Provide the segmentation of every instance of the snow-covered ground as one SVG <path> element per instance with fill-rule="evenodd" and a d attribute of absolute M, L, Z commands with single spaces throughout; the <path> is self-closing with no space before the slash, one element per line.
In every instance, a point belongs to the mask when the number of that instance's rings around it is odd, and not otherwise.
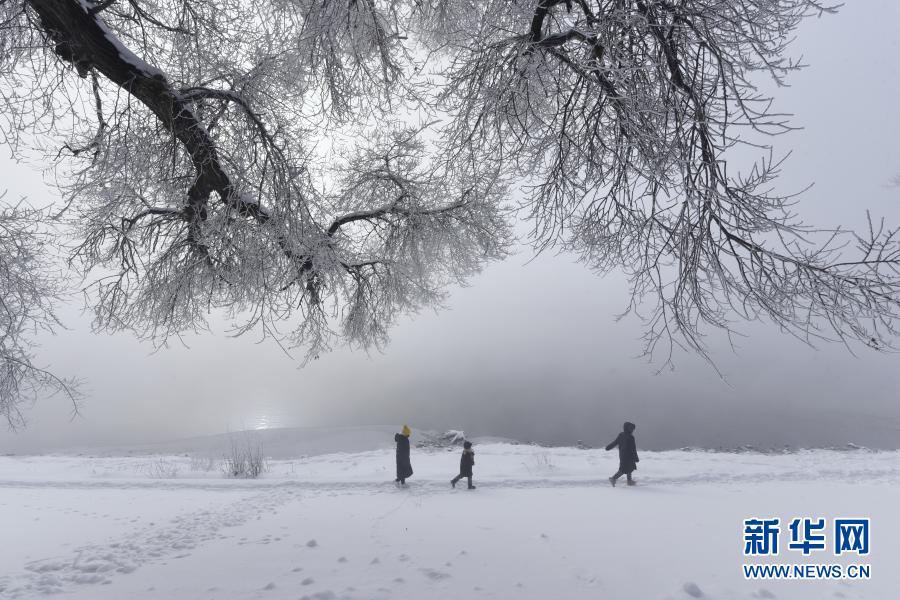
<path fill-rule="evenodd" d="M 222 449 L 199 441 L 135 449 L 63 455 L 0 457 L 0 598 L 35 598 L 52 592 L 79 599 L 402 599 L 481 598 L 514 599 L 870 599 L 900 599 L 900 452 L 814 450 L 785 454 L 689 452 L 642 452 L 636 487 L 611 487 L 605 478 L 617 469 L 615 452 L 493 443 L 476 443 L 475 491 L 449 488 L 458 464 L 458 448 L 413 448 L 414 475 L 407 490 L 394 487 L 390 430 L 268 432 L 270 471 L 258 480 L 225 479 L 216 460 Z M 752 517 L 872 517 L 871 579 L 867 581 L 746 581 L 742 575 L 743 520 Z M 783 552 L 776 562 L 840 563 L 831 554 L 809 558 Z M 354 452 L 334 453 L 342 445 Z"/>

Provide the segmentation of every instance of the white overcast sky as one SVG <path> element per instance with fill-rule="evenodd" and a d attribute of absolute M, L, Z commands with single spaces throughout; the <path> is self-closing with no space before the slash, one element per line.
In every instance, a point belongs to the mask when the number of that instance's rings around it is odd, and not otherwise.
<path fill-rule="evenodd" d="M 636 319 L 614 320 L 627 301 L 628 290 L 620 276 L 597 277 L 565 256 L 543 256 L 526 265 L 533 255 L 524 247 L 521 253 L 473 278 L 467 288 L 453 289 L 445 310 L 401 320 L 383 354 L 340 349 L 301 369 L 273 344 L 226 337 L 222 332 L 186 339 L 189 346 L 157 350 L 128 336 L 93 336 L 77 302 L 61 311 L 68 330 L 43 339 L 38 359 L 61 374 L 85 378 L 87 396 L 79 416 L 71 420 L 70 407 L 60 398 L 42 399 L 28 414 L 29 428 L 16 434 L 0 429 L 0 451 L 17 452 L 65 446 L 154 441 L 263 426 L 402 424 L 425 428 L 450 428 L 554 443 L 603 442 L 615 435 L 624 419 L 636 421 L 639 445 L 652 448 L 692 445 L 825 445 L 849 442 L 900 447 L 900 356 L 861 351 L 855 357 L 838 345 L 811 349 L 763 324 L 748 326 L 736 354 L 723 344 L 713 354 L 727 382 L 697 357 L 676 355 L 676 369 L 656 374 L 660 366 L 639 358 L 641 325 Z M 900 226 L 900 189 L 888 185 L 900 171 L 900 112 L 897 108 L 900 86 L 896 25 L 900 20 L 900 3 L 884 0 L 848 3 L 839 13 L 806 22 L 792 48 L 810 67 L 790 78 L 791 87 L 777 90 L 778 109 L 796 114 L 794 123 L 804 128 L 777 141 L 777 151 L 794 151 L 777 186 L 788 193 L 815 182 L 797 208 L 809 225 L 861 227 L 867 210 Z M 0 186 L 39 205 L 52 201 L 55 194 L 33 167 L 0 160 Z"/>

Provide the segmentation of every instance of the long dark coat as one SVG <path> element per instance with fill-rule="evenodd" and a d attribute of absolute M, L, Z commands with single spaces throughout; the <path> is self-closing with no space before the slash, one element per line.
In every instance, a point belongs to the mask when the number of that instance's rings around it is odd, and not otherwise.
<path fill-rule="evenodd" d="M 638 455 L 636 449 L 636 442 L 632 433 L 635 427 L 632 423 L 626 423 L 624 431 L 619 434 L 615 440 L 606 447 L 606 450 L 611 450 L 618 446 L 620 464 L 619 471 L 623 473 L 630 473 L 637 469 Z"/>
<path fill-rule="evenodd" d="M 396 454 L 397 479 L 406 479 L 413 475 L 413 471 L 410 460 L 410 445 L 409 438 L 399 433 L 395 435 L 395 441 L 397 445 Z"/>
<path fill-rule="evenodd" d="M 473 450 L 463 450 L 460 462 L 460 476 L 472 477 L 473 473 L 473 467 L 475 463 Z"/>

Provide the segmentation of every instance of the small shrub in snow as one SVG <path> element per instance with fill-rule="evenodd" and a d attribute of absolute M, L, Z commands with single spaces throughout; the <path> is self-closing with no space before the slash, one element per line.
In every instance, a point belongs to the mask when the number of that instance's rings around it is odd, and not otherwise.
<path fill-rule="evenodd" d="M 219 460 L 212 456 L 194 455 L 190 457 L 190 463 L 189 467 L 191 472 L 210 472 L 217 469 L 219 465 Z"/>
<path fill-rule="evenodd" d="M 232 436 L 228 453 L 225 457 L 223 470 L 226 476 L 238 478 L 255 478 L 268 471 L 268 464 L 263 449 L 263 443 L 258 439 L 246 435 L 241 437 Z"/>
<path fill-rule="evenodd" d="M 159 479 L 167 479 L 176 478 L 178 475 L 180 470 L 178 464 L 174 461 L 160 457 L 150 462 L 145 468 L 148 477 Z"/>
<path fill-rule="evenodd" d="M 540 452 L 533 455 L 527 463 L 523 463 L 529 473 L 536 472 L 545 472 L 554 470 L 555 466 L 549 452 Z"/>

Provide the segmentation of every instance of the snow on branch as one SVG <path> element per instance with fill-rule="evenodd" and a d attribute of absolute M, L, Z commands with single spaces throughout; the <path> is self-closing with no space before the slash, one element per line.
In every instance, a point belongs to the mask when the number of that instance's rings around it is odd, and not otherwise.
<path fill-rule="evenodd" d="M 447 288 L 507 253 L 514 214 L 529 219 L 535 247 L 569 249 L 596 271 L 622 270 L 631 278 L 631 307 L 647 320 L 647 352 L 680 345 L 705 354 L 704 336 L 711 326 L 731 332 L 738 319 L 766 319 L 804 340 L 841 339 L 887 350 L 896 340 L 899 312 L 897 233 L 874 220 L 866 234 L 807 227 L 792 211 L 792 197 L 774 190 L 781 163 L 772 157 L 770 136 L 792 130 L 790 122 L 752 82 L 762 74 L 780 84 L 801 66 L 789 53 L 792 36 L 804 18 L 833 10 L 817 0 L 622 0 L 541 0 L 473 4 L 468 0 L 305 0 L 259 3 L 212 0 L 8 0 L 0 4 L 0 135 L 19 157 L 34 140 L 56 144 L 47 157 L 56 165 L 78 266 L 95 279 L 90 292 L 98 330 L 130 330 L 160 342 L 187 330 L 202 329 L 214 310 L 234 317 L 236 334 L 257 329 L 317 353 L 339 341 L 366 346 L 382 344 L 398 315 L 441 303 Z M 742 170 L 731 160 L 740 145 L 761 149 L 762 160 Z M 506 204 L 511 197 L 523 199 L 515 214 Z M 428 122 L 422 129 L 395 124 Z"/>
<path fill-rule="evenodd" d="M 52 238 L 47 228 L 48 217 L 45 211 L 36 210 L 20 202 L 14 205 L 6 205 L 5 192 L 0 194 L 0 416 L 12 429 L 25 424 L 22 406 L 42 396 L 60 393 L 72 401 L 76 410 L 79 397 L 78 382 L 73 379 L 64 379 L 37 363 L 32 353 L 33 337 L 37 332 L 51 332 L 60 325 L 53 308 L 63 291 L 63 276 L 53 270 L 51 246 Z"/>
<path fill-rule="evenodd" d="M 17 50 L 0 61 L 0 72 L 30 77 L 31 90 L 11 104 L 6 130 L 10 139 L 23 135 L 22 117 L 51 98 L 52 115 L 75 123 L 58 155 L 67 206 L 64 212 L 78 238 L 74 257 L 86 273 L 102 272 L 89 289 L 97 330 L 129 330 L 160 343 L 181 332 L 204 328 L 211 311 L 234 315 L 237 334 L 256 329 L 305 348 L 312 357 L 339 341 L 365 346 L 382 344 L 395 317 L 441 299 L 445 285 L 461 280 L 503 254 L 509 242 L 508 225 L 499 215 L 500 178 L 461 166 L 440 167 L 445 178 L 466 177 L 474 200 L 453 181 L 441 182 L 422 152 L 417 162 L 391 165 L 391 172 L 409 185 L 412 196 L 403 200 L 371 190 L 370 198 L 322 192 L 341 172 L 319 168 L 310 149 L 321 135 L 316 128 L 381 109 L 377 98 L 392 89 L 399 77 L 397 20 L 392 3 L 337 0 L 259 5 L 224 5 L 213 0 L 93 3 L 82 0 L 22 0 L 2 5 L 2 40 L 15 39 Z M 370 169 L 374 156 L 363 148 L 351 167 L 357 175 Z M 94 103 L 78 103 L 78 88 L 89 82 Z M 47 73 L 66 81 L 63 92 L 43 77 Z M 378 234 L 360 223 L 366 213 Z"/>
<path fill-rule="evenodd" d="M 812 0 L 752 0 L 742 2 L 635 0 L 613 3 L 552 0 L 496 5 L 474 15 L 464 12 L 464 2 L 437 0 L 425 4 L 420 13 L 421 27 L 442 28 L 446 39 L 454 40 L 459 31 L 477 32 L 474 40 L 450 54 L 446 85 L 437 100 L 455 118 L 445 131 L 449 156 L 464 151 L 514 170 L 524 180 L 522 211 L 533 223 L 532 238 L 539 251 L 557 246 L 575 253 L 597 271 L 624 270 L 630 277 L 633 296 L 628 306 L 647 321 L 646 350 L 651 354 L 661 346 L 667 358 L 677 345 L 705 354 L 704 332 L 710 326 L 731 332 L 737 319 L 766 319 L 809 343 L 824 339 L 854 341 L 884 350 L 894 345 L 900 314 L 900 261 L 895 230 L 875 224 L 867 235 L 810 228 L 791 210 L 792 196 L 772 191 L 782 161 L 772 160 L 769 137 L 792 129 L 788 120 L 752 83 L 759 73 L 780 83 L 801 65 L 787 53 L 792 33 L 805 17 L 833 11 L 831 6 Z M 761 148 L 763 159 L 743 172 L 729 161 L 735 145 Z"/>

